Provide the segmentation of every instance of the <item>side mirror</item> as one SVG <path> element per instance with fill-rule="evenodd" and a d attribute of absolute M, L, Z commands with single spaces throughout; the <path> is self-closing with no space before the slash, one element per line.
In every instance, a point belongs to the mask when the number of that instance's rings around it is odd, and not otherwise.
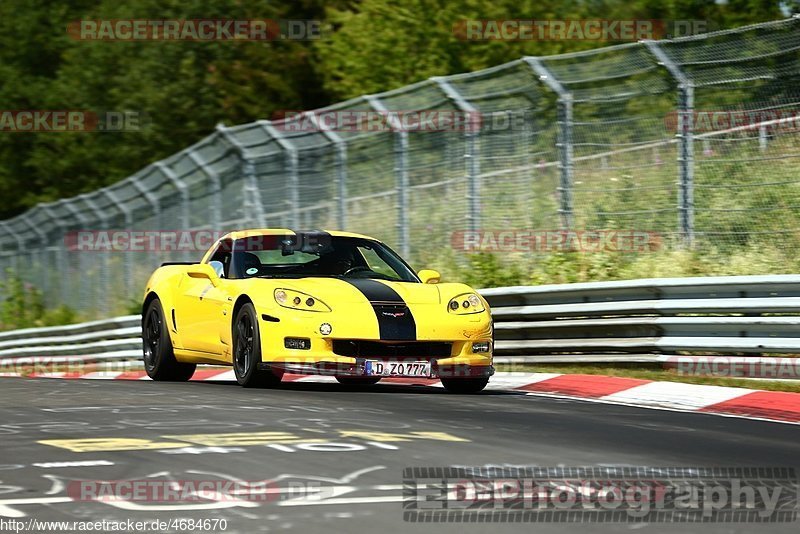
<path fill-rule="evenodd" d="M 439 282 L 441 277 L 440 273 L 437 271 L 429 269 L 423 269 L 418 272 L 418 275 L 422 282 L 426 284 L 435 284 Z"/>
<path fill-rule="evenodd" d="M 216 261 L 210 261 L 209 264 L 214 270 L 218 278 L 224 278 L 224 266 L 222 262 L 218 261 L 214 260 Z"/>
<path fill-rule="evenodd" d="M 208 264 L 196 264 L 188 267 L 187 271 L 187 275 L 192 278 L 199 279 L 207 279 L 216 287 L 219 282 L 219 277 L 214 269 L 215 268 Z"/>

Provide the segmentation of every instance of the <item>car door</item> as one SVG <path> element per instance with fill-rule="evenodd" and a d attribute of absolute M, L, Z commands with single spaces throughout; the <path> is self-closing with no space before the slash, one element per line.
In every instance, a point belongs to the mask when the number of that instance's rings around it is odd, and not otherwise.
<path fill-rule="evenodd" d="M 219 261 L 223 263 L 224 270 L 216 286 L 207 278 L 194 278 L 184 273 L 179 286 L 176 311 L 176 325 L 185 349 L 222 357 L 223 348 L 219 335 L 231 320 L 224 312 L 229 308 L 231 281 L 227 280 L 230 250 L 223 241 L 208 261 Z"/>

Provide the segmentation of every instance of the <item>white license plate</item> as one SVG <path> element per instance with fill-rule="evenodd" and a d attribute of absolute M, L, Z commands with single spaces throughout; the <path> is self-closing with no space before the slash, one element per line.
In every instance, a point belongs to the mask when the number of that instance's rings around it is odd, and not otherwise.
<path fill-rule="evenodd" d="M 365 363 L 365 374 L 371 376 L 380 376 L 389 377 L 393 376 L 414 377 L 431 377 L 431 362 L 397 362 L 387 361 L 367 360 Z"/>

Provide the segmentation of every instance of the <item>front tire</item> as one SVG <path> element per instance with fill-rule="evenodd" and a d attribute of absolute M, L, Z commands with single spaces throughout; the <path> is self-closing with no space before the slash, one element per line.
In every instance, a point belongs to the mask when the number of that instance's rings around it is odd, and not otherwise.
<path fill-rule="evenodd" d="M 250 303 L 245 303 L 239 310 L 234 318 L 232 335 L 233 343 L 233 368 L 238 383 L 244 387 L 272 387 L 278 385 L 281 381 L 283 373 L 272 370 L 263 371 L 258 369 L 258 365 L 262 360 L 260 331 L 254 306 Z"/>
<path fill-rule="evenodd" d="M 176 360 L 165 320 L 162 306 L 159 299 L 154 299 L 149 304 L 143 316 L 142 328 L 143 350 L 143 359 L 146 372 L 151 379 L 157 381 L 189 381 L 196 369 L 196 364 L 181 363 Z"/>
<path fill-rule="evenodd" d="M 474 394 L 483 390 L 488 383 L 489 379 L 488 377 L 483 377 L 481 378 L 441 378 L 441 381 L 444 387 L 448 392 L 456 394 Z"/>

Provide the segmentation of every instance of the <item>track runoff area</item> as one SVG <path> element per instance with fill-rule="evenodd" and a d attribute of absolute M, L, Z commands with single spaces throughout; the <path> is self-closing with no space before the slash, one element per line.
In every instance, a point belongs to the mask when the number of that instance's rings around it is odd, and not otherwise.
<path fill-rule="evenodd" d="M 798 425 L 703 413 L 653 409 L 520 392 L 507 387 L 489 389 L 478 395 L 450 395 L 440 387 L 392 382 L 372 387 L 349 387 L 321 381 L 288 381 L 276 389 L 244 390 L 231 381 L 210 379 L 185 383 L 158 383 L 146 380 L 58 380 L 42 378 L 3 378 L 0 414 L 0 532 L 100 531 L 179 532 L 411 532 L 518 531 L 573 532 L 576 527 L 596 532 L 617 532 L 620 528 L 666 532 L 796 532 L 798 504 L 797 458 L 799 430 Z"/>

